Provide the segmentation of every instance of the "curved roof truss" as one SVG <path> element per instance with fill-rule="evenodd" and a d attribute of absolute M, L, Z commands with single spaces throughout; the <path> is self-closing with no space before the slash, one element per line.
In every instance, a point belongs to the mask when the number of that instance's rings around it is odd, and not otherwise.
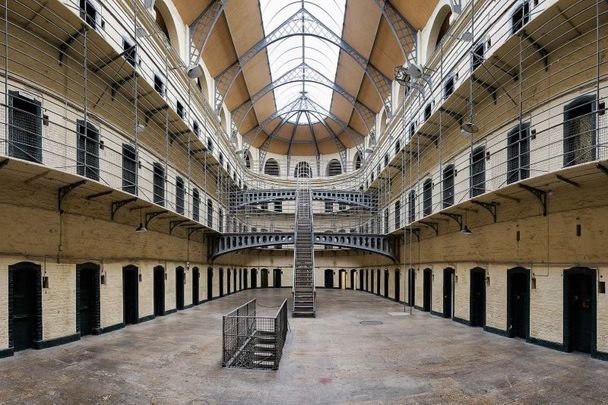
<path fill-rule="evenodd" d="M 215 104 L 216 110 L 220 111 L 222 104 L 232 85 L 244 67 L 248 63 L 260 52 L 273 43 L 294 36 L 312 36 L 331 43 L 337 46 L 356 61 L 370 80 L 384 105 L 388 116 L 391 111 L 391 80 L 372 64 L 354 48 L 315 17 L 305 8 L 301 8 L 269 34 L 251 47 L 239 57 L 237 61 L 228 67 L 215 78 L 216 97 Z"/>
<path fill-rule="evenodd" d="M 240 129 L 247 115 L 253 108 L 255 104 L 267 94 L 275 89 L 288 84 L 305 81 L 311 83 L 316 83 L 334 90 L 338 94 L 345 98 L 354 108 L 361 118 L 368 131 L 372 130 L 374 126 L 375 116 L 374 112 L 369 108 L 360 102 L 352 95 L 336 83 L 306 63 L 302 63 L 293 69 L 287 72 L 279 78 L 270 83 L 255 94 L 247 101 L 232 111 L 232 117 L 237 129 Z"/>

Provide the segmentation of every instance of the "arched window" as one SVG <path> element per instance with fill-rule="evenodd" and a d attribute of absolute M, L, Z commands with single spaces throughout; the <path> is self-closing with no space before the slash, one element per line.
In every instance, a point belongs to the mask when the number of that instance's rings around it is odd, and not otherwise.
<path fill-rule="evenodd" d="M 530 129 L 528 123 L 523 123 L 514 128 L 508 133 L 507 160 L 507 183 L 509 184 L 529 177 L 530 153 L 529 139 Z"/>
<path fill-rule="evenodd" d="M 432 185 L 433 187 L 432 179 L 428 179 L 424 182 L 423 187 L 423 212 L 424 216 L 430 215 L 432 212 Z"/>
<path fill-rule="evenodd" d="M 137 195 L 137 172 L 138 168 L 137 159 L 137 154 L 134 146 L 130 144 L 123 144 L 122 151 L 122 190 L 128 193 L 132 194 Z"/>
<path fill-rule="evenodd" d="M 213 203 L 211 199 L 209 199 L 207 203 L 207 224 L 209 227 L 213 227 Z"/>
<path fill-rule="evenodd" d="M 449 165 L 443 169 L 443 208 L 451 207 L 454 203 L 454 184 L 455 170 L 454 165 Z"/>
<path fill-rule="evenodd" d="M 416 195 L 415 190 L 411 190 L 409 193 L 408 198 L 408 222 L 411 223 L 415 221 L 416 219 Z"/>
<path fill-rule="evenodd" d="M 182 178 L 180 177 L 176 177 L 176 187 L 175 192 L 176 206 L 176 211 L 181 214 L 185 213 L 184 212 L 184 199 L 185 191 L 184 182 Z"/>
<path fill-rule="evenodd" d="M 251 159 L 252 161 L 251 153 L 248 151 L 247 151 L 244 157 L 245 165 L 247 169 L 251 169 Z"/>
<path fill-rule="evenodd" d="M 596 100 L 594 95 L 580 96 L 564 107 L 564 165 L 565 167 L 591 161 L 596 159 L 596 136 L 595 132 L 597 127 L 595 106 Z"/>
<path fill-rule="evenodd" d="M 326 173 L 328 177 L 339 175 L 342 173 L 342 168 L 340 162 L 336 159 L 331 159 L 327 166 Z"/>
<path fill-rule="evenodd" d="M 357 170 L 361 168 L 362 162 L 362 155 L 360 151 L 357 151 L 355 155 L 354 162 L 354 166 L 355 170 Z"/>
<path fill-rule="evenodd" d="M 470 159 L 470 196 L 474 197 L 485 193 L 485 146 L 479 146 L 473 150 Z"/>
<path fill-rule="evenodd" d="M 452 11 L 449 5 L 445 5 L 437 14 L 432 26 L 428 41 L 427 50 L 427 60 L 430 60 L 433 54 L 447 33 L 450 27 L 450 23 Z"/>
<path fill-rule="evenodd" d="M 294 177 L 299 178 L 311 178 L 312 176 L 312 172 L 310 166 L 307 162 L 298 162 L 295 169 L 294 173 Z"/>
<path fill-rule="evenodd" d="M 194 221 L 199 221 L 200 213 L 200 195 L 199 191 L 195 188 L 193 191 L 192 208 L 192 217 Z"/>
<path fill-rule="evenodd" d="M 401 223 L 401 201 L 399 200 L 395 202 L 395 229 L 397 229 L 400 227 Z"/>
<path fill-rule="evenodd" d="M 177 33 L 177 29 L 172 17 L 169 9 L 165 3 L 165 0 L 156 0 L 154 3 L 155 20 L 159 28 L 166 38 L 168 43 L 176 50 L 178 54 L 180 53 L 179 44 Z"/>
<path fill-rule="evenodd" d="M 171 41 L 168 28 L 164 17 L 162 13 L 158 8 L 158 5 L 155 4 L 154 9 L 156 16 L 155 20 L 158 26 L 165 36 L 169 43 L 171 43 Z"/>
<path fill-rule="evenodd" d="M 165 171 L 164 166 L 160 163 L 154 163 L 153 168 L 153 199 L 154 203 L 164 207 L 165 201 Z"/>
<path fill-rule="evenodd" d="M 265 162 L 264 169 L 264 173 L 268 175 L 275 176 L 279 176 L 280 174 L 280 170 L 278 162 L 274 159 L 270 158 Z"/>

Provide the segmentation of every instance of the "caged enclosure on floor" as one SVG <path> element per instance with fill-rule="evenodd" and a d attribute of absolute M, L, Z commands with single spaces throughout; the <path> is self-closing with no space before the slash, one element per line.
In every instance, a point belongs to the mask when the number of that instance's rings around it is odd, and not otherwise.
<path fill-rule="evenodd" d="M 222 329 L 223 352 L 222 367 L 234 367 L 266 369 L 278 370 L 287 333 L 287 300 L 283 300 L 278 310 L 274 316 L 256 316 L 256 299 L 253 299 L 223 316 Z"/>

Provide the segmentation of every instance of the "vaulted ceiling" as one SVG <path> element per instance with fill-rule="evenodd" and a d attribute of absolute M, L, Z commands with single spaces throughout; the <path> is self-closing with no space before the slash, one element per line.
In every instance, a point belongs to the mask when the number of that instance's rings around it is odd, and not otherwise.
<path fill-rule="evenodd" d="M 374 117 L 388 100 L 394 67 L 405 62 L 405 55 L 415 47 L 412 34 L 424 27 L 438 0 L 283 0 L 173 0 L 186 24 L 197 25 L 195 45 L 204 44 L 202 59 L 215 80 L 219 98 L 232 113 L 232 119 L 247 144 L 273 153 L 297 155 L 310 155 L 334 153 L 359 145 L 373 127 Z M 203 24 L 213 28 L 208 34 L 199 27 Z"/>

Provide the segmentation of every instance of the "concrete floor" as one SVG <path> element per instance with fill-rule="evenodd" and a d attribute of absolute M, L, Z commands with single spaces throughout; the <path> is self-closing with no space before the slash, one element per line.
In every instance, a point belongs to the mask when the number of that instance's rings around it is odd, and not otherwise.
<path fill-rule="evenodd" d="M 578 354 L 568 354 L 501 337 L 414 310 L 414 316 L 393 316 L 388 313 L 402 310 L 402 306 L 367 293 L 318 289 L 318 315 L 316 319 L 290 318 L 291 326 L 279 371 L 227 369 L 221 367 L 221 315 L 252 297 L 258 297 L 258 304 L 274 306 L 291 293 L 289 289 L 268 289 L 242 292 L 182 312 L 104 335 L 87 337 L 77 342 L 40 351 L 30 350 L 0 361 L 0 403 L 186 403 L 205 404 L 228 403 L 270 403 L 293 404 L 325 403 L 599 403 L 608 400 L 608 363 Z M 382 325 L 370 326 L 360 325 L 361 320 L 380 320 Z"/>

